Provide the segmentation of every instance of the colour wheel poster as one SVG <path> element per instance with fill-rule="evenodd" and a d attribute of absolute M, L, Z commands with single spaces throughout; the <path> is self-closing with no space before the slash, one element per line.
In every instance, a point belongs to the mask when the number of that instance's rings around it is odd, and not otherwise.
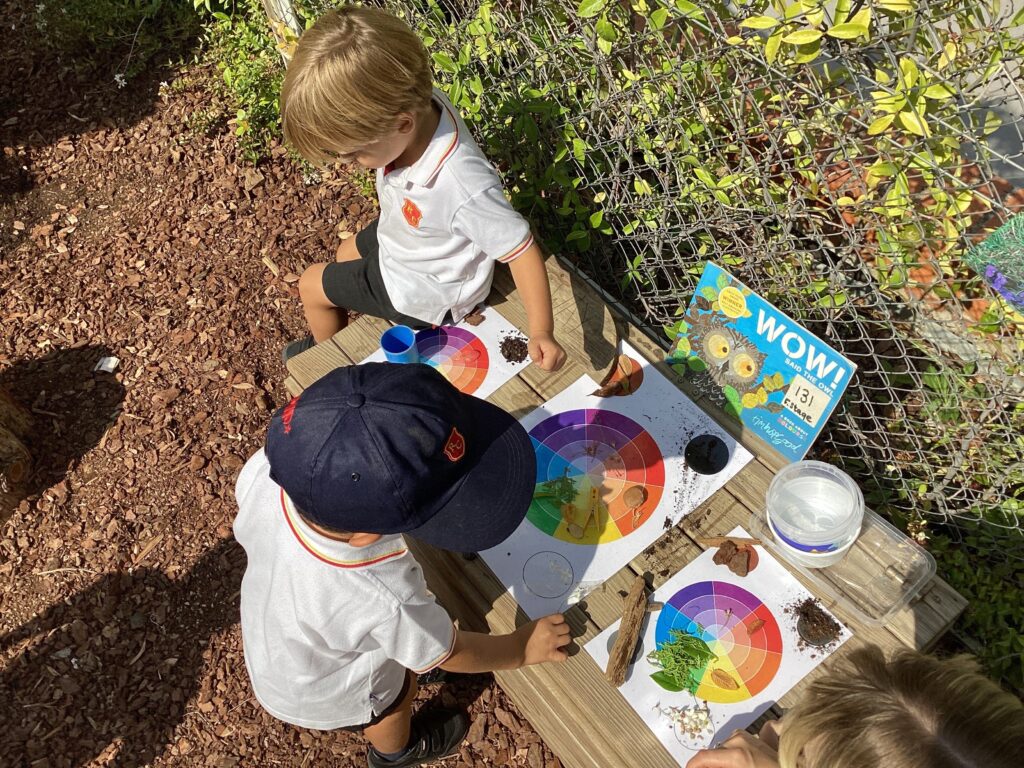
<path fill-rule="evenodd" d="M 703 553 L 658 589 L 651 599 L 664 603 L 661 610 L 651 615 L 641 636 L 641 646 L 620 692 L 682 766 L 700 749 L 710 748 L 737 729 L 745 728 L 852 636 L 840 623 L 837 636 L 824 647 L 815 647 L 800 639 L 795 608 L 812 596 L 767 551 L 757 545 L 755 565 L 746 577 L 738 577 L 725 566 L 713 564 L 714 548 Z M 669 690 L 655 682 L 660 668 L 648 655 L 681 634 L 700 639 L 712 655 L 705 664 L 691 670 L 691 690 Z M 619 626 L 618 621 L 586 644 L 586 650 L 604 670 Z M 680 713 L 703 713 L 706 727 L 682 726 L 677 719 Z M 743 537 L 750 535 L 737 526 L 729 535 Z"/>
<path fill-rule="evenodd" d="M 525 520 L 507 541 L 480 554 L 531 619 L 565 609 L 578 586 L 593 587 L 610 577 L 724 484 L 749 461 L 752 456 L 634 349 L 626 347 L 625 356 L 634 363 L 627 392 L 603 398 L 594 394 L 600 385 L 585 375 L 521 421 L 538 455 L 535 494 Z M 713 459 L 710 466 L 700 459 Z"/>
<path fill-rule="evenodd" d="M 500 351 L 501 341 L 507 337 L 526 337 L 518 329 L 492 308 L 482 307 L 478 316 L 483 318 L 476 326 L 465 321 L 452 327 L 448 325 L 417 331 L 416 344 L 421 361 L 436 368 L 463 393 L 486 398 L 530 363 L 529 357 L 518 363 L 507 361 Z M 383 350 L 378 349 L 362 362 L 386 362 Z"/>

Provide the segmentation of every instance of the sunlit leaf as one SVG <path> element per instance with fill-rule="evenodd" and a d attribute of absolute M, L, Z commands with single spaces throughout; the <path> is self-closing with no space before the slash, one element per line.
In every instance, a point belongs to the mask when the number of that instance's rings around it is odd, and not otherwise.
<path fill-rule="evenodd" d="M 891 126 L 895 119 L 895 114 L 888 114 L 874 120 L 868 127 L 867 133 L 872 136 L 877 135 L 885 131 Z"/>
<path fill-rule="evenodd" d="M 787 44 L 796 45 L 806 45 L 818 41 L 824 34 L 818 30 L 804 29 L 806 30 L 799 30 L 784 36 L 781 40 Z"/>
<path fill-rule="evenodd" d="M 840 39 L 854 39 L 860 36 L 868 34 L 868 28 L 863 25 L 852 23 L 844 23 L 835 25 L 827 30 L 826 34 L 832 37 Z"/>
<path fill-rule="evenodd" d="M 599 14 L 605 7 L 607 0 L 582 0 L 579 4 L 577 10 L 578 16 L 582 18 L 590 18 Z"/>
<path fill-rule="evenodd" d="M 776 26 L 780 23 L 778 19 L 768 16 L 760 15 L 750 17 L 740 22 L 738 26 L 742 28 L 746 28 L 759 30 L 770 29 Z"/>

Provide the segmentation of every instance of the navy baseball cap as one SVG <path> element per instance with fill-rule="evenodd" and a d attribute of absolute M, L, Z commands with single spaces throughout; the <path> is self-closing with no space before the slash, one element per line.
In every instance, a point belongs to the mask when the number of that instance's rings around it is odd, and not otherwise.
<path fill-rule="evenodd" d="M 435 369 L 423 364 L 368 363 L 332 370 L 272 416 L 265 448 L 274 481 L 281 486 L 305 517 L 325 527 L 343 531 L 388 534 L 405 533 L 442 548 L 460 552 L 474 552 L 493 547 L 509 536 L 524 518 L 534 491 L 536 459 L 529 435 L 509 413 L 483 400 L 461 393 Z"/>

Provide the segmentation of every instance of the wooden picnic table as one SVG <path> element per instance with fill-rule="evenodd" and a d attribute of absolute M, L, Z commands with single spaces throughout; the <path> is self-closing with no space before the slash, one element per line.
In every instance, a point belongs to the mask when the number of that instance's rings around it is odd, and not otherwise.
<path fill-rule="evenodd" d="M 535 666 L 494 675 L 501 686 L 567 768 L 661 768 L 678 765 L 582 647 L 586 642 L 622 617 L 623 598 L 637 575 L 648 573 L 656 589 L 702 552 L 700 538 L 726 533 L 738 524 L 749 528 L 751 516 L 761 510 L 769 481 L 785 461 L 757 439 L 749 436 L 708 401 L 688 389 L 663 362 L 664 351 L 605 304 L 589 283 L 551 257 L 548 266 L 557 336 L 569 354 L 563 369 L 551 375 L 531 365 L 487 398 L 520 419 L 586 373 L 599 380 L 612 363 L 619 339 L 626 339 L 754 454 L 754 458 L 730 481 L 640 555 L 566 613 L 580 650 L 564 664 Z M 471 560 L 412 541 L 408 543 L 423 567 L 431 589 L 463 629 L 506 633 L 528 620 L 506 588 L 491 573 L 482 559 Z M 852 630 L 855 635 L 776 704 L 783 708 L 793 705 L 808 682 L 853 649 L 873 642 L 888 651 L 902 646 L 927 650 L 943 635 L 966 606 L 966 601 L 939 577 L 932 578 L 911 603 L 883 627 L 866 625 L 823 594 L 815 595 Z M 289 360 L 287 386 L 293 395 L 336 367 L 358 363 L 376 350 L 386 322 L 362 316 L 332 338 Z M 488 304 L 521 329 L 526 328 L 526 316 L 508 271 L 499 266 Z M 815 586 L 793 572 L 813 594 Z"/>

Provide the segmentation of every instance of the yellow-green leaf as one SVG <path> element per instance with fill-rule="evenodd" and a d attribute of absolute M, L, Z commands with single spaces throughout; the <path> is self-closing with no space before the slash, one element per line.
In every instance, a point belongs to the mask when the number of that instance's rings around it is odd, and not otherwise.
<path fill-rule="evenodd" d="M 907 12 L 913 10 L 913 4 L 912 0 L 878 0 L 878 6 L 888 11 L 899 12 Z"/>
<path fill-rule="evenodd" d="M 877 135 L 887 130 L 891 125 L 894 122 L 895 116 L 894 114 L 888 114 L 874 120 L 868 127 L 867 133 L 872 136 Z"/>
<path fill-rule="evenodd" d="M 920 72 L 916 63 L 911 57 L 904 57 L 900 59 L 899 66 L 902 77 L 902 81 L 901 85 L 904 89 L 908 90 L 914 87 L 917 82 Z"/>
<path fill-rule="evenodd" d="M 797 46 L 797 52 L 793 59 L 794 63 L 802 64 L 812 62 L 816 60 L 820 53 L 820 41 L 816 41 L 810 44 Z"/>
<path fill-rule="evenodd" d="M 862 35 L 865 35 L 869 32 L 867 26 L 862 25 L 849 22 L 835 25 L 827 30 L 826 34 L 832 37 L 840 39 L 854 39 Z"/>
<path fill-rule="evenodd" d="M 781 29 L 769 36 L 765 44 L 765 57 L 768 64 L 772 64 L 777 57 L 783 34 Z"/>
<path fill-rule="evenodd" d="M 954 61 L 957 55 L 958 51 L 956 44 L 952 41 L 947 41 L 944 45 L 943 52 L 940 57 L 937 67 L 940 71 L 945 68 Z"/>
<path fill-rule="evenodd" d="M 796 31 L 784 36 L 781 40 L 787 44 L 796 45 L 806 45 L 817 41 L 822 37 L 823 33 L 818 30 L 805 29 Z"/>
<path fill-rule="evenodd" d="M 983 127 L 983 135 L 988 135 L 994 132 L 1000 128 L 1002 124 L 1002 120 L 996 112 L 992 111 L 988 111 L 985 117 L 985 121 Z"/>
<path fill-rule="evenodd" d="M 760 15 L 747 18 L 740 22 L 738 26 L 742 28 L 757 29 L 757 30 L 770 29 L 778 25 L 780 20 L 769 16 Z"/>
<path fill-rule="evenodd" d="M 886 72 L 877 68 L 874 71 L 874 77 L 877 83 L 882 84 L 887 84 L 892 81 L 892 77 Z"/>
<path fill-rule="evenodd" d="M 730 45 L 740 45 L 745 42 L 743 37 L 739 36 L 731 36 L 726 38 L 725 42 Z"/>
<path fill-rule="evenodd" d="M 930 86 L 923 91 L 924 97 L 935 100 L 943 100 L 951 98 L 955 95 L 952 89 L 944 84 L 938 83 Z"/>
<path fill-rule="evenodd" d="M 869 28 L 871 21 L 871 8 L 864 8 L 857 12 L 853 17 L 849 19 L 849 23 L 859 24 Z"/>
<path fill-rule="evenodd" d="M 582 18 L 590 18 L 599 14 L 605 7 L 607 0 L 581 0 L 578 6 L 577 11 L 578 16 Z"/>
<path fill-rule="evenodd" d="M 915 112 L 907 110 L 899 113 L 899 118 L 901 123 L 909 132 L 922 137 L 930 137 L 930 130 L 927 123 L 924 118 Z"/>

